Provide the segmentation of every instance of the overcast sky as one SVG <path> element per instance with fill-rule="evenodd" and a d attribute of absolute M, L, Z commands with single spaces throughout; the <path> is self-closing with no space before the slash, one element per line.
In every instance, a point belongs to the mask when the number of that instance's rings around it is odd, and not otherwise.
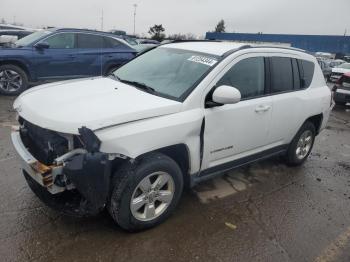
<path fill-rule="evenodd" d="M 157 24 L 163 24 L 167 34 L 180 33 L 193 33 L 200 37 L 208 31 L 212 30 L 220 19 L 225 19 L 227 32 L 272 33 L 319 34 L 343 35 L 346 29 L 350 36 L 350 0 L 130 0 L 103 0 L 99 1 L 95 0 L 0 0 L 0 18 L 4 18 L 9 22 L 15 21 L 31 27 L 53 26 L 58 27 L 72 27 L 96 29 L 101 29 L 101 17 L 102 9 L 104 14 L 103 30 L 116 29 L 126 30 L 129 34 L 133 32 L 133 4 L 138 3 L 136 19 L 136 34 L 147 33 L 150 26 Z"/>

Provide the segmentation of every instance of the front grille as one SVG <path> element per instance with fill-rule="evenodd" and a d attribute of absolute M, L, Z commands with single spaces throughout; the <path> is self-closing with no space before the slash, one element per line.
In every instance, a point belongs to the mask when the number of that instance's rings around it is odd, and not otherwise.
<path fill-rule="evenodd" d="M 22 140 L 24 144 L 32 155 L 38 160 L 43 163 L 47 165 L 51 165 L 54 159 L 68 152 L 68 140 L 61 136 L 56 132 L 46 129 L 42 128 L 27 121 L 23 119 L 20 119 L 21 126 L 20 133 Z"/>

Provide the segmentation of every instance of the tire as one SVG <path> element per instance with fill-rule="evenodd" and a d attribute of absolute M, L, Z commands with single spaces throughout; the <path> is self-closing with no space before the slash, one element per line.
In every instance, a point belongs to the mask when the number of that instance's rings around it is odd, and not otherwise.
<path fill-rule="evenodd" d="M 302 165 L 308 157 L 312 150 L 315 139 L 316 133 L 316 129 L 313 123 L 308 121 L 303 124 L 289 146 L 286 157 L 286 161 L 288 165 L 293 166 L 295 166 Z M 302 136 L 304 136 L 307 135 L 304 140 L 304 144 L 302 141 Z M 309 136 L 311 140 L 312 141 L 306 140 Z"/>
<path fill-rule="evenodd" d="M 139 160 L 137 160 L 135 164 L 127 163 L 116 171 L 112 180 L 113 187 L 109 202 L 107 206 L 108 210 L 112 217 L 119 226 L 127 231 L 134 232 L 150 228 L 160 224 L 168 218 L 174 210 L 178 203 L 182 193 L 183 187 L 183 176 L 180 168 L 174 160 L 163 154 L 159 153 L 151 153 Z M 160 188 L 149 191 L 147 185 L 144 181 L 150 181 L 150 186 L 154 187 L 157 183 L 159 176 L 164 181 L 168 180 L 167 184 Z M 167 202 L 162 202 L 157 199 L 162 199 L 154 193 L 159 191 L 159 194 L 165 194 L 167 191 Z M 136 205 L 132 205 L 132 199 L 142 199 L 140 202 L 140 208 L 136 208 Z M 169 193 L 173 191 L 171 199 Z M 154 209 L 154 213 L 150 212 Z"/>
<path fill-rule="evenodd" d="M 14 65 L 9 64 L 0 66 L 0 94 L 5 95 L 17 95 L 21 93 L 27 89 L 28 87 L 28 77 L 26 73 L 19 67 Z"/>

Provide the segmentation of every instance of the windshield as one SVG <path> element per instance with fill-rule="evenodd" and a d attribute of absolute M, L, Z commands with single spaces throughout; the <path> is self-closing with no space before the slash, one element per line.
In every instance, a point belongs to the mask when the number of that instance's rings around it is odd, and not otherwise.
<path fill-rule="evenodd" d="M 350 69 L 350 63 L 346 63 L 339 65 L 338 68 L 349 69 Z"/>
<path fill-rule="evenodd" d="M 191 51 L 160 47 L 152 50 L 138 57 L 116 70 L 113 75 L 122 81 L 142 84 L 154 90 L 154 94 L 159 94 L 179 101 L 207 71 L 218 62 L 218 57 L 208 54 L 199 53 Z"/>
<path fill-rule="evenodd" d="M 41 30 L 36 32 L 35 32 L 15 42 L 15 45 L 18 46 L 26 46 L 31 44 L 42 37 L 51 33 L 50 31 Z"/>

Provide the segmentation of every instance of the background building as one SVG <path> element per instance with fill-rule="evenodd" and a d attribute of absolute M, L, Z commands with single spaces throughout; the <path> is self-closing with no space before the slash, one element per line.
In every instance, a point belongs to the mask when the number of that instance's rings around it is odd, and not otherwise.
<path fill-rule="evenodd" d="M 350 36 L 322 35 L 299 35 L 277 34 L 264 34 L 260 33 L 256 34 L 244 33 L 223 33 L 207 32 L 206 35 L 206 39 L 215 40 L 227 40 L 249 42 L 268 42 L 277 43 L 288 44 L 293 47 L 300 48 L 310 52 L 322 52 L 337 53 L 350 54 Z"/>

